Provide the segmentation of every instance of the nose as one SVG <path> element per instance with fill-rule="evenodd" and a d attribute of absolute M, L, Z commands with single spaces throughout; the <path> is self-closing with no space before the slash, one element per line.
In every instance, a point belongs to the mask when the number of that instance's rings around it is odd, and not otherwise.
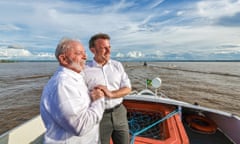
<path fill-rule="evenodd" d="M 86 60 L 87 59 L 87 55 L 88 54 L 84 53 L 83 52 L 82 59 Z"/>
<path fill-rule="evenodd" d="M 110 53 L 110 48 L 108 47 L 104 49 L 106 50 L 105 51 L 108 53 Z"/>

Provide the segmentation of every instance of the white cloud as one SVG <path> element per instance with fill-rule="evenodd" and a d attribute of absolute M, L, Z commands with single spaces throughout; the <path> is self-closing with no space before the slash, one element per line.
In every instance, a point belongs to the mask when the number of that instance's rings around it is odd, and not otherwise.
<path fill-rule="evenodd" d="M 150 7 L 151 9 L 156 7 L 162 3 L 163 2 L 165 1 L 163 0 L 154 0 L 156 1 L 152 3 Z"/>
<path fill-rule="evenodd" d="M 198 8 L 198 14 L 201 16 L 206 17 L 212 19 L 216 19 L 225 16 L 231 16 L 235 15 L 235 14 L 240 12 L 240 1 L 238 0 L 234 1 L 230 0 L 222 0 L 214 1 L 204 0 L 206 1 L 201 1 L 197 4 Z"/>
<path fill-rule="evenodd" d="M 34 54 L 29 51 L 18 46 L 11 46 L 8 48 L 0 48 L 0 59 L 10 59 L 19 60 L 23 59 L 30 60 L 54 60 L 55 58 L 55 56 L 53 54 L 49 53 L 45 53 L 41 52 L 41 53 Z"/>
<path fill-rule="evenodd" d="M 44 60 L 44 59 L 48 60 L 49 59 L 55 59 L 55 55 L 52 53 L 45 53 L 41 52 L 41 53 L 36 54 L 36 56 Z"/>
<path fill-rule="evenodd" d="M 27 50 L 23 49 L 19 49 L 18 47 L 18 49 L 14 48 L 0 48 L 0 57 L 13 57 L 22 56 L 20 57 L 24 56 L 29 57 L 27 56 L 32 56 L 32 53 Z"/>
<path fill-rule="evenodd" d="M 135 58 L 144 57 L 144 54 L 140 51 L 132 51 L 128 52 L 126 56 L 128 57 Z"/>
<path fill-rule="evenodd" d="M 117 53 L 115 57 L 117 57 L 121 58 L 125 56 L 124 54 L 119 52 L 120 53 Z"/>
<path fill-rule="evenodd" d="M 18 31 L 22 29 L 12 24 L 0 24 L 0 31 Z"/>

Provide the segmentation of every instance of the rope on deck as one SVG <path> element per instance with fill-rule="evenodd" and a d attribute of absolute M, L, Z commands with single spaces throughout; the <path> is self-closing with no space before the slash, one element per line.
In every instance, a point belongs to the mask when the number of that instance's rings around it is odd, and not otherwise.
<path fill-rule="evenodd" d="M 144 128 L 143 129 L 136 132 L 135 133 L 130 131 L 130 132 L 132 135 L 130 144 L 134 144 L 135 138 L 138 134 L 139 135 L 144 132 L 160 123 L 173 116 L 179 112 L 179 109 L 175 109 L 175 110 L 168 114 L 164 117 L 148 126 Z"/>

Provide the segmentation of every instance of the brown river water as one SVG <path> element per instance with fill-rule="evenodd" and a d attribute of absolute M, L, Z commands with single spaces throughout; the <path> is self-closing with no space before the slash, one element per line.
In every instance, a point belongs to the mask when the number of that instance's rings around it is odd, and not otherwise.
<path fill-rule="evenodd" d="M 240 62 L 148 62 L 147 66 L 143 66 L 143 62 L 123 62 L 125 69 L 128 74 L 132 84 L 132 89 L 138 91 L 146 88 L 146 79 L 152 79 L 156 77 L 160 77 L 162 81 L 162 86 L 157 90 L 160 92 L 171 98 L 191 103 L 197 103 L 200 105 L 229 112 L 234 114 L 240 116 Z M 26 121 L 39 114 L 39 103 L 43 87 L 54 72 L 58 66 L 58 62 L 19 62 L 15 63 L 0 63 L 0 134 Z M 154 90 L 151 86 L 148 88 Z"/>

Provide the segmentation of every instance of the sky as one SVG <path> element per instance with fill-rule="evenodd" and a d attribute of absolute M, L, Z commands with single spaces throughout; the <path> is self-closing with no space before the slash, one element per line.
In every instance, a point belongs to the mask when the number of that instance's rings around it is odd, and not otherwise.
<path fill-rule="evenodd" d="M 21 60 L 55 60 L 54 52 L 57 44 L 64 37 L 79 39 L 83 44 L 86 50 L 89 60 L 93 57 L 88 48 L 88 41 L 91 36 L 97 33 L 106 33 L 110 35 L 112 51 L 111 57 L 114 59 L 125 60 L 224 60 L 240 60 L 240 0 L 41 0 L 37 1 L 31 0 L 9 0 L 5 1 L 1 0 L 0 5 L 0 59 Z"/>

